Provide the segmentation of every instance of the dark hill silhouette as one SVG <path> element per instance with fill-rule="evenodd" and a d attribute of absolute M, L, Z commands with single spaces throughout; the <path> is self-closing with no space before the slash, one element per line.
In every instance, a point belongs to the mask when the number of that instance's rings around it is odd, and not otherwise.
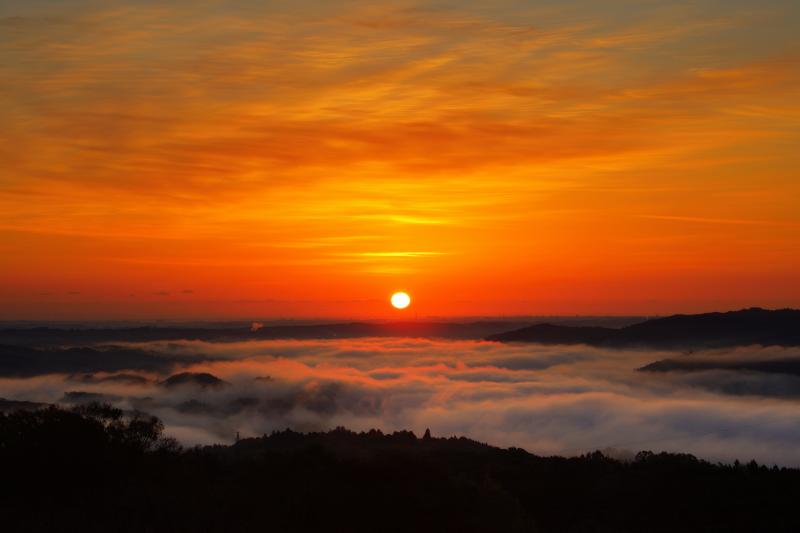
<path fill-rule="evenodd" d="M 638 369 L 639 371 L 652 372 L 692 372 L 708 370 L 730 370 L 793 375 L 800 376 L 800 359 L 741 360 L 735 361 L 717 360 L 705 358 L 701 359 L 693 358 L 690 355 L 680 359 L 674 358 L 662 359 L 646 365 Z"/>
<path fill-rule="evenodd" d="M 160 384 L 166 387 L 189 386 L 194 386 L 202 388 L 219 388 L 229 384 L 225 381 L 209 373 L 201 373 L 183 372 L 170 376 L 162 382 Z"/>
<path fill-rule="evenodd" d="M 757 308 L 741 310 L 722 313 L 710 313 L 691 315 L 679 315 L 649 320 L 617 329 L 611 328 L 556 326 L 548 324 L 541 324 L 487 337 L 491 340 L 503 342 L 534 342 L 548 344 L 585 344 L 597 346 L 620 347 L 638 346 L 656 348 L 715 347 L 745 345 L 771 345 L 800 346 L 800 310 L 787 309 L 779 310 L 768 310 Z"/>
<path fill-rule="evenodd" d="M 507 342 L 536 342 L 546 344 L 592 344 L 601 343 L 619 333 L 617 329 L 600 327 L 581 327 L 567 326 L 544 323 L 488 337 L 488 340 Z"/>
<path fill-rule="evenodd" d="M 66 391 L 59 401 L 61 403 L 72 405 L 78 405 L 91 404 L 101 402 L 110 403 L 120 401 L 122 398 L 118 396 L 86 391 Z"/>
<path fill-rule="evenodd" d="M 795 509 L 800 493 L 800 470 L 746 464 L 714 465 L 689 455 L 641 452 L 630 462 L 617 461 L 597 452 L 574 458 L 540 457 L 515 448 L 501 449 L 464 438 L 417 437 L 409 431 L 355 433 L 342 428 L 325 433 L 302 434 L 287 430 L 226 445 L 183 450 L 162 434 L 163 427 L 157 419 L 143 415 L 124 416 L 121 411 L 102 405 L 89 405 L 67 411 L 52 407 L 0 415 L 0 506 L 4 531 L 171 532 L 217 531 L 236 532 L 264 531 L 399 532 L 653 532 L 792 532 L 800 530 L 800 516 Z"/>
<path fill-rule="evenodd" d="M 20 400 L 11 400 L 4 398 L 0 398 L 0 412 L 10 412 L 24 410 L 32 411 L 41 408 L 47 407 L 49 404 L 44 403 Z"/>
<path fill-rule="evenodd" d="M 132 385 L 147 385 L 151 380 L 143 376 L 127 373 L 121 373 L 99 376 L 92 373 L 85 373 L 83 374 L 74 374 L 69 377 L 72 379 L 78 381 L 82 381 L 86 383 L 122 383 Z"/>
<path fill-rule="evenodd" d="M 36 348 L 25 346 L 0 345 L 0 376 L 15 377 L 27 377 L 52 373 L 87 374 L 98 372 L 117 372 L 123 370 L 134 369 L 151 372 L 168 372 L 178 363 L 200 361 L 201 357 L 185 356 L 179 357 L 155 353 L 143 350 L 114 346 L 100 348 L 84 347 L 55 348 Z"/>
<path fill-rule="evenodd" d="M 415 337 L 461 339 L 479 339 L 491 334 L 506 331 L 525 323 L 517 321 L 493 321 L 454 323 L 417 321 L 411 322 L 361 322 L 308 325 L 291 325 L 267 326 L 254 330 L 248 327 L 193 328 L 177 327 L 144 327 L 67 329 L 47 327 L 0 329 L 0 344 L 45 346 L 68 345 L 85 345 L 93 343 L 138 342 L 170 340 L 196 340 L 220 342 L 230 342 L 248 340 L 285 339 L 324 339 L 370 337 Z"/>

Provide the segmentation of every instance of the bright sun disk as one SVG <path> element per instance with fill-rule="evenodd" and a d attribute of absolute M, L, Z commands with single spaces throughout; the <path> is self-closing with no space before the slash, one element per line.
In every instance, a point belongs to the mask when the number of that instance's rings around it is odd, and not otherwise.
<path fill-rule="evenodd" d="M 404 309 L 410 305 L 411 299 L 407 293 L 403 292 L 395 292 L 391 297 L 391 303 L 395 308 L 400 309 Z"/>

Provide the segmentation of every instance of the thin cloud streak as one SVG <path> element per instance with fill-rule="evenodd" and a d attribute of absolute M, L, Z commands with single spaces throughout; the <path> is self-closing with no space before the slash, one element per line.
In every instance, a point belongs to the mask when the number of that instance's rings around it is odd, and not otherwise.
<path fill-rule="evenodd" d="M 680 222 L 698 223 L 705 224 L 721 224 L 744 225 L 778 225 L 783 224 L 779 221 L 735 219 L 724 219 L 684 216 L 658 215 L 642 215 L 639 217 L 644 218 L 658 220 L 664 220 Z"/>
<path fill-rule="evenodd" d="M 81 0 L 71 3 L 7 1 L 2 8 L 4 38 L 0 46 L 0 114 L 4 117 L 0 155 L 0 253 L 14 259 L 1 265 L 0 302 L 8 302 L 15 287 L 59 286 L 41 265 L 59 265 L 91 300 L 116 283 L 142 292 L 192 276 L 206 293 L 220 288 L 234 300 L 254 294 L 259 298 L 302 299 L 333 285 L 364 299 L 412 278 L 427 292 L 428 313 L 456 313 L 446 302 L 449 293 L 477 293 L 507 301 L 522 291 L 526 300 L 538 301 L 554 292 L 574 301 L 585 297 L 573 279 L 582 276 L 591 291 L 614 284 L 605 312 L 667 312 L 665 303 L 626 309 L 633 294 L 653 303 L 677 292 L 659 293 L 661 270 L 672 272 L 671 285 L 685 285 L 684 271 L 712 286 L 719 272 L 734 274 L 742 261 L 752 266 L 727 288 L 744 301 L 755 288 L 751 276 L 779 278 L 778 265 L 798 272 L 796 149 L 800 80 L 791 5 L 775 0 L 745 8 L 711 2 L 691 5 L 567 2 L 552 6 L 526 3 L 469 2 L 451 6 L 377 2 L 275 4 L 168 1 L 157 6 L 121 1 L 109 6 Z M 404 255 L 372 256 L 369 265 L 336 260 L 392 252 L 440 251 L 412 270 Z M 623 261 L 642 276 L 636 286 L 621 274 L 611 280 L 591 276 L 605 265 Z M 653 222 L 685 213 L 700 229 L 673 240 L 676 230 Z M 769 245 L 750 247 L 740 228 L 757 229 L 778 219 Z M 780 307 L 799 293 L 762 286 L 759 303 Z M 686 288 L 679 290 L 692 310 L 727 296 L 719 291 L 702 299 Z M 15 302 L 27 317 L 51 312 L 37 304 Z M 525 279 L 525 288 L 504 286 L 513 279 Z M 353 306 L 338 315 L 365 314 Z M 583 305 L 566 312 L 589 312 Z"/>

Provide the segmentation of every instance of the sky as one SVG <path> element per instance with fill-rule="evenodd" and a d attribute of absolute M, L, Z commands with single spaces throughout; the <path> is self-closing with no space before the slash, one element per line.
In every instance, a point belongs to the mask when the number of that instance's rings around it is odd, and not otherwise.
<path fill-rule="evenodd" d="M 471 2 L 339 1 L 76 1 L 4 0 L 0 12 L 0 319 L 488 316 L 547 314 L 662 314 L 758 306 L 800 306 L 800 5 L 795 1 L 475 1 Z M 387 300 L 395 290 L 408 290 L 414 302 L 405 312 L 393 311 Z"/>

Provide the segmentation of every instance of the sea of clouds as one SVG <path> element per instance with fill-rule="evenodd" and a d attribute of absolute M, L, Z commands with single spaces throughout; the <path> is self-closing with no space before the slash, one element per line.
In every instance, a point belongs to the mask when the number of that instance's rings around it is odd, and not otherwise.
<path fill-rule="evenodd" d="M 411 429 L 419 435 L 428 427 L 435 436 L 462 435 L 503 447 L 516 446 L 538 454 L 572 455 L 599 449 L 624 457 L 640 450 L 687 452 L 713 461 L 756 460 L 762 463 L 800 466 L 800 376 L 720 369 L 691 372 L 641 372 L 636 369 L 656 360 L 676 357 L 676 353 L 647 350 L 610 350 L 587 347 L 391 338 L 336 340 L 284 340 L 219 343 L 180 341 L 127 344 L 175 361 L 169 372 L 157 374 L 133 367 L 118 373 L 43 374 L 30 377 L 0 378 L 0 390 L 6 399 L 71 404 L 99 398 L 123 408 L 142 410 L 161 417 L 169 434 L 187 445 L 232 442 L 238 433 L 244 438 L 287 428 L 308 432 L 342 426 L 355 430 L 377 428 L 386 431 Z M 726 360 L 800 359 L 800 349 L 751 347 L 717 352 L 696 353 L 686 357 Z M 177 372 L 207 372 L 227 382 L 219 387 L 190 384 L 165 387 L 164 378 Z"/>

